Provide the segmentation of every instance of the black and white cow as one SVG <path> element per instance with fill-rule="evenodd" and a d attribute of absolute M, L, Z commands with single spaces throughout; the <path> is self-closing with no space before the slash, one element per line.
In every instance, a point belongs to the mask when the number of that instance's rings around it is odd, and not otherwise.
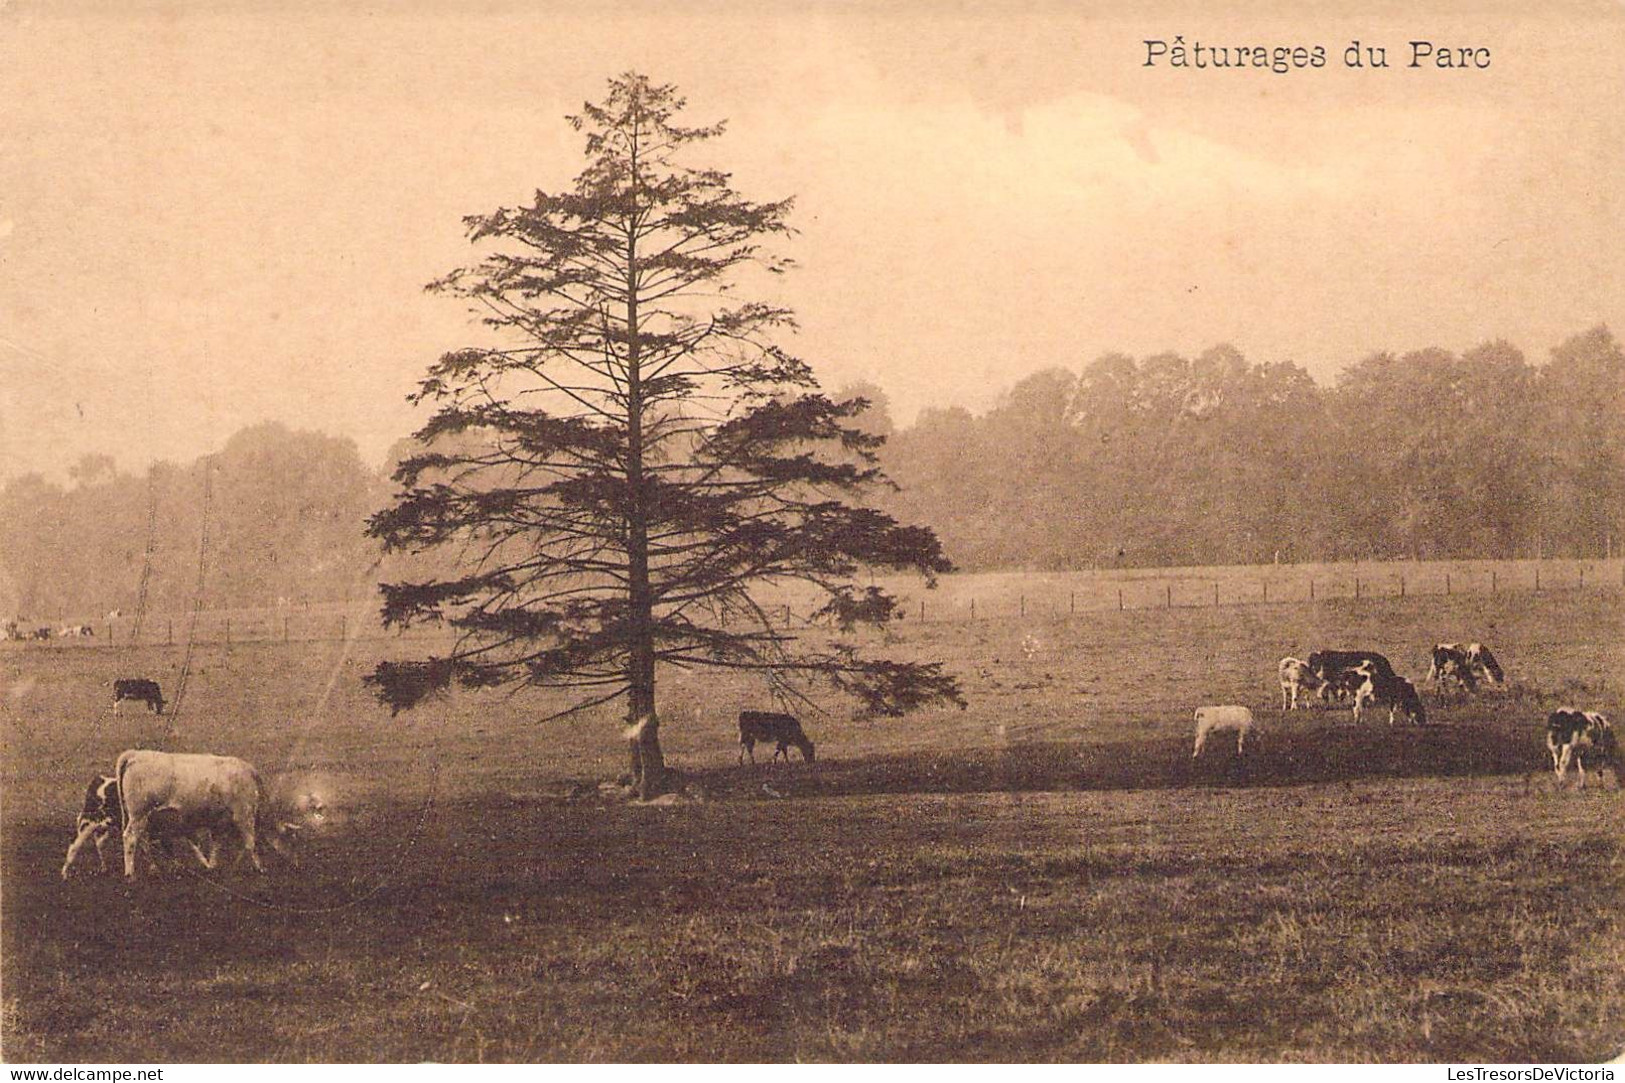
<path fill-rule="evenodd" d="M 159 715 L 163 715 L 164 699 L 159 684 L 155 681 L 143 678 L 115 679 L 113 686 L 113 712 L 116 717 L 119 713 L 120 704 L 126 700 L 134 700 L 146 703 L 153 712 Z"/>
<path fill-rule="evenodd" d="M 1354 696 L 1353 717 L 1357 723 L 1365 706 L 1389 707 L 1389 725 L 1394 726 L 1398 713 L 1403 712 L 1416 725 L 1426 725 L 1425 710 L 1416 689 L 1411 682 L 1394 674 L 1391 670 L 1384 672 L 1368 659 L 1351 671 L 1362 678 Z"/>
<path fill-rule="evenodd" d="M 743 763 L 747 753 L 754 764 L 754 747 L 756 743 L 776 743 L 775 760 L 782 756 L 788 763 L 788 751 L 791 746 L 798 748 L 806 762 L 814 761 L 814 744 L 805 734 L 798 720 L 789 714 L 746 710 L 741 712 L 738 719 L 740 752 L 739 762 Z"/>
<path fill-rule="evenodd" d="M 1565 778 L 1571 762 L 1578 767 L 1579 789 L 1585 786 L 1585 759 L 1591 758 L 1594 770 L 1604 766 L 1613 766 L 1617 789 L 1620 785 L 1621 756 L 1616 735 L 1606 715 L 1564 707 L 1552 713 L 1547 721 L 1547 747 L 1552 756 L 1555 773 L 1560 785 Z"/>
<path fill-rule="evenodd" d="M 1354 671 L 1362 664 L 1369 662 L 1377 673 L 1395 676 L 1392 667 L 1385 655 L 1372 651 L 1356 650 L 1325 650 L 1311 653 L 1306 660 L 1307 669 L 1321 683 L 1317 694 L 1324 700 L 1353 697 L 1365 678 Z"/>
<path fill-rule="evenodd" d="M 1504 673 L 1494 655 L 1482 644 L 1440 643 L 1433 647 L 1430 667 L 1427 677 L 1429 681 L 1442 686 L 1445 680 L 1454 680 L 1468 692 L 1475 692 L 1480 677 L 1493 685 L 1504 684 Z"/>

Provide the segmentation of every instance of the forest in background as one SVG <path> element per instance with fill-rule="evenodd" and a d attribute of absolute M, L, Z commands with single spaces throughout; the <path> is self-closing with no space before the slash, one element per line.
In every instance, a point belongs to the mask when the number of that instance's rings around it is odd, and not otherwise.
<path fill-rule="evenodd" d="M 1365 357 L 1321 387 L 1296 363 L 1253 363 L 1228 345 L 1195 356 L 1107 354 L 1078 369 L 1057 365 L 1021 379 L 980 416 L 962 408 L 925 409 L 910 427 L 895 426 L 883 387 L 861 383 L 836 390 L 836 397 L 870 399 L 860 424 L 888 438 L 880 460 L 898 488 L 874 494 L 872 501 L 903 520 L 931 525 L 961 569 L 1072 569 L 1345 560 L 1604 556 L 1619 551 L 1625 524 L 1625 352 L 1605 327 L 1567 339 L 1538 366 L 1502 341 L 1457 354 L 1437 349 Z M 209 495 L 205 606 L 212 609 L 337 600 L 370 594 L 380 573 L 377 550 L 361 527 L 394 490 L 389 474 L 413 444 L 401 440 L 378 470 L 363 461 L 352 440 L 265 423 L 240 431 L 218 453 L 183 466 L 158 462 L 144 475 L 121 474 L 107 456 L 87 456 L 71 469 L 66 487 L 31 473 L 0 488 L 0 612 L 46 619 L 136 608 L 147 569 L 147 609 L 186 610 L 197 594 L 206 487 Z"/>

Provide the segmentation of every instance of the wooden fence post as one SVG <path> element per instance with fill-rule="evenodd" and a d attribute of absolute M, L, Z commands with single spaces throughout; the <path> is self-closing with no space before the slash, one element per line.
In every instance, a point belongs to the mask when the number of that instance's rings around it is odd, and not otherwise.
<path fill-rule="evenodd" d="M 1076 592 L 1072 591 L 1070 595 L 1069 606 L 1069 613 L 1075 615 L 1076 609 Z"/>
<path fill-rule="evenodd" d="M 289 618 L 284 615 L 284 643 L 289 642 Z"/>
<path fill-rule="evenodd" d="M 1451 577 L 1447 572 L 1446 581 L 1446 593 L 1448 597 L 1452 593 L 1451 584 Z"/>
<path fill-rule="evenodd" d="M 1498 572 L 1492 568 L 1492 594 L 1498 593 Z"/>
<path fill-rule="evenodd" d="M 974 597 L 970 601 L 970 615 L 972 620 L 974 621 L 976 617 L 976 603 Z"/>
<path fill-rule="evenodd" d="M 224 624 L 224 637 L 226 645 L 231 645 L 230 623 L 229 618 L 226 618 Z"/>
<path fill-rule="evenodd" d="M 1025 616 L 1025 595 L 1021 594 L 1019 602 L 1020 614 L 1021 618 Z"/>
<path fill-rule="evenodd" d="M 1309 598 L 1312 602 L 1315 598 L 1315 592 L 1314 581 L 1311 577 L 1309 581 Z"/>
<path fill-rule="evenodd" d="M 1124 608 L 1123 592 L 1121 587 L 1118 587 L 1117 594 L 1118 606 L 1121 612 Z"/>
<path fill-rule="evenodd" d="M 1357 601 L 1361 595 L 1361 586 L 1359 578 L 1355 576 L 1354 583 L 1354 596 Z"/>
<path fill-rule="evenodd" d="M 1403 598 L 1406 596 L 1406 585 L 1405 578 L 1402 574 L 1400 577 L 1400 597 Z"/>
<path fill-rule="evenodd" d="M 1220 591 L 1219 584 L 1216 580 L 1214 583 L 1214 593 L 1215 605 L 1217 608 L 1220 604 Z"/>
<path fill-rule="evenodd" d="M 1167 607 L 1171 609 L 1172 608 L 1171 589 L 1171 584 L 1167 584 L 1165 588 L 1167 597 Z"/>
<path fill-rule="evenodd" d="M 341 613 L 340 628 L 340 639 L 341 641 L 347 638 L 347 617 Z"/>
<path fill-rule="evenodd" d="M 922 598 L 920 602 L 920 619 L 921 623 L 924 623 L 926 616 L 926 607 L 925 600 Z M 786 605 L 786 621 L 788 624 L 788 617 L 789 607 Z"/>
<path fill-rule="evenodd" d="M 172 618 L 166 621 L 166 645 L 173 645 L 173 629 Z"/>
<path fill-rule="evenodd" d="M 1540 570 L 1537 564 L 1535 571 L 1535 582 L 1534 589 L 1537 593 L 1541 591 L 1540 574 Z"/>
<path fill-rule="evenodd" d="M 1262 593 L 1262 601 L 1266 603 L 1268 602 L 1268 580 L 1261 581 Z"/>

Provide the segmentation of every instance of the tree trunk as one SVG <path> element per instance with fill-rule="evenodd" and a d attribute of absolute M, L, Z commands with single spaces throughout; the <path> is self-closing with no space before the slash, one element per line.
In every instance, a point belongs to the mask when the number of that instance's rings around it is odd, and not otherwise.
<path fill-rule="evenodd" d="M 641 799 L 648 800 L 665 792 L 666 770 L 658 739 L 658 720 L 655 710 L 655 663 L 653 601 L 649 578 L 648 506 L 644 478 L 643 416 L 644 408 L 640 366 L 639 269 L 635 226 L 628 230 L 626 256 L 627 278 L 627 351 L 626 364 L 628 513 L 627 517 L 628 600 L 630 622 L 628 653 L 630 752 L 633 782 Z M 637 152 L 634 146 L 632 161 L 633 182 L 638 181 Z"/>
<path fill-rule="evenodd" d="M 648 720 L 642 724 L 634 723 L 635 728 L 629 740 L 630 767 L 634 785 L 641 800 L 648 800 L 666 792 L 667 772 L 658 738 L 658 720 L 652 713 L 644 717 Z"/>

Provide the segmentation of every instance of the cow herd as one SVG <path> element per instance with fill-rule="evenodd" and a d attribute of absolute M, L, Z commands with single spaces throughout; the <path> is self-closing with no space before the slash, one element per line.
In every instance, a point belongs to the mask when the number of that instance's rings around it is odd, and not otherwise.
<path fill-rule="evenodd" d="M 14 620 L 0 621 L 0 640 L 11 641 L 48 641 L 54 638 L 89 638 L 95 635 L 94 629 L 88 625 L 66 625 L 54 630 L 48 626 L 29 627 L 25 624 Z"/>
<path fill-rule="evenodd" d="M 1283 714 L 1307 705 L 1311 694 L 1327 704 L 1335 700 L 1351 701 L 1353 721 L 1359 722 L 1366 708 L 1387 708 L 1390 727 L 1403 715 L 1410 724 L 1427 725 L 1426 711 L 1415 685 L 1397 674 L 1384 654 L 1365 650 L 1324 650 L 1311 653 L 1306 660 L 1288 656 L 1278 661 L 1277 672 Z M 1617 786 L 1621 786 L 1620 771 L 1625 762 L 1609 719 L 1599 712 L 1563 707 L 1548 716 L 1545 742 L 1560 784 L 1566 779 L 1571 764 L 1577 769 L 1579 787 L 1585 787 L 1585 762 L 1589 759 L 1594 768 L 1613 767 Z M 1481 682 L 1493 686 L 1505 685 L 1505 672 L 1488 647 L 1476 642 L 1435 644 L 1426 679 L 1443 696 L 1455 689 L 1467 694 L 1476 693 Z M 1192 758 L 1197 759 L 1215 734 L 1235 734 L 1237 756 L 1242 755 L 1258 730 L 1251 711 L 1242 705 L 1205 706 L 1194 711 L 1195 741 Z"/>
<path fill-rule="evenodd" d="M 257 770 L 237 757 L 131 749 L 118 755 L 112 775 L 95 775 L 87 788 L 60 875 L 66 880 L 85 847 L 93 843 L 101 871 L 107 871 L 106 845 L 116 837 L 121 844 L 125 877 L 134 879 L 140 854 L 146 853 L 148 868 L 156 872 L 160 853 L 172 860 L 184 860 L 187 853 L 207 870 L 218 868 L 223 846 L 236 850 L 237 863 L 246 857 L 255 869 L 264 871 L 258 845 L 263 841 L 279 854 L 292 858 L 291 841 L 303 829 L 320 824 L 326 814 L 321 802 L 311 795 L 301 800 L 295 818 L 276 818 Z M 140 702 L 160 716 L 166 704 L 158 682 L 143 678 L 123 678 L 113 682 L 113 712 L 116 716 L 125 700 Z"/>
<path fill-rule="evenodd" d="M 222 844 L 233 847 L 257 869 L 264 870 L 257 847 L 262 839 L 276 851 L 290 856 L 289 843 L 299 831 L 324 817 L 319 801 L 298 810 L 304 821 L 272 817 L 260 776 L 250 764 L 235 757 L 131 749 L 118 756 L 113 775 L 96 775 L 87 789 L 60 875 L 65 879 L 86 846 L 93 843 L 100 867 L 107 870 L 105 847 L 116 835 L 121 841 L 125 877 L 134 878 L 143 847 L 154 870 L 159 851 L 174 861 L 181 848 L 206 869 L 218 868 Z M 1410 724 L 1427 725 L 1426 712 L 1415 685 L 1396 673 L 1386 656 L 1370 650 L 1320 650 L 1303 659 L 1284 657 L 1276 666 L 1283 713 L 1296 710 L 1313 696 L 1325 703 L 1348 701 L 1356 723 L 1367 708 L 1387 709 L 1390 727 L 1403 715 Z M 1594 769 L 1613 767 L 1618 789 L 1622 760 L 1616 735 L 1606 715 L 1564 706 L 1547 717 L 1546 744 L 1560 785 L 1573 765 L 1583 789 L 1588 759 Z M 1442 695 L 1454 687 L 1471 694 L 1483 683 L 1500 687 L 1507 679 L 1495 655 L 1481 643 L 1434 645 L 1427 680 Z M 774 760 L 789 760 L 789 749 L 798 748 L 804 761 L 813 762 L 816 749 L 796 718 L 786 713 L 745 710 L 738 715 L 739 762 L 754 761 L 756 744 L 774 744 Z M 1234 736 L 1236 756 L 1244 756 L 1259 731 L 1251 709 L 1238 704 L 1196 708 L 1193 759 L 1199 758 L 1212 738 Z M 161 716 L 166 702 L 157 681 L 126 677 L 113 682 L 113 713 L 125 702 L 140 702 Z"/>

